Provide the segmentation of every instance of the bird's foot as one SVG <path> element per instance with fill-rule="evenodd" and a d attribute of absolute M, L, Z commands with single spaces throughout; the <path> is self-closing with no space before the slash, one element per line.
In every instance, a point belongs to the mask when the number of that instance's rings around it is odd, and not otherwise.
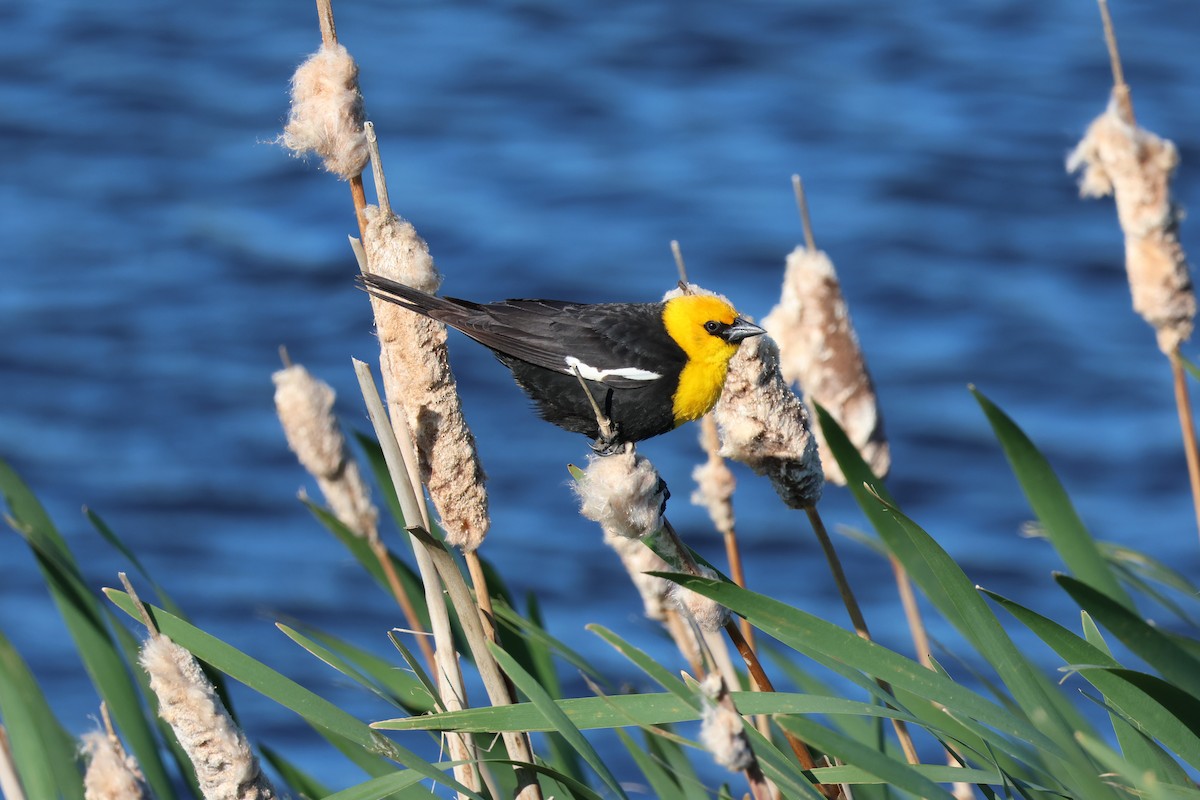
<path fill-rule="evenodd" d="M 603 457 L 617 454 L 624 451 L 626 445 L 616 437 L 615 433 L 602 431 L 591 444 L 591 449 L 599 456 Z"/>

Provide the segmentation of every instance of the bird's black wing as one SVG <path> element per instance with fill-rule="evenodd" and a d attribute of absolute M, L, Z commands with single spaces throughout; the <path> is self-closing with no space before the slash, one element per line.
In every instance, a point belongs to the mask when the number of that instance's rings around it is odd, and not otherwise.
<path fill-rule="evenodd" d="M 564 374 L 572 374 L 577 366 L 583 377 L 617 388 L 632 388 L 646 385 L 664 376 L 677 374 L 685 359 L 684 353 L 667 334 L 661 319 L 662 304 L 579 304 L 560 301 L 530 300 L 509 300 L 480 306 L 464 319 L 445 321 L 496 352 Z"/>

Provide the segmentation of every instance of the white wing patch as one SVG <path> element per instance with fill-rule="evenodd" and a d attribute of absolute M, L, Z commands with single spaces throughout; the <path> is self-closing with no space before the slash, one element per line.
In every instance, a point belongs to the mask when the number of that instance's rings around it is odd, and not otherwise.
<path fill-rule="evenodd" d="M 660 374 L 651 371 L 633 367 L 625 367 L 601 370 L 587 364 L 572 356 L 568 356 L 565 360 L 568 367 L 572 372 L 577 369 L 580 375 L 585 379 L 602 382 L 607 378 L 614 377 L 640 381 L 650 381 L 662 378 Z"/>

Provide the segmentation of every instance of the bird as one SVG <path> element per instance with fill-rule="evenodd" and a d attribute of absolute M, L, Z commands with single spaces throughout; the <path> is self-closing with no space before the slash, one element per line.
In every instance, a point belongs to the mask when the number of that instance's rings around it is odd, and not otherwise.
<path fill-rule="evenodd" d="M 593 440 L 592 448 L 601 455 L 620 451 L 625 445 L 657 436 L 705 415 L 719 400 L 730 362 L 742 341 L 766 332 L 743 317 L 727 302 L 713 295 L 685 293 L 662 302 L 586 303 L 537 299 L 511 299 L 487 304 L 434 295 L 368 272 L 359 277 L 360 286 L 374 296 L 455 328 L 491 350 L 510 371 L 544 420 Z M 596 407 L 612 425 L 602 426 Z"/>

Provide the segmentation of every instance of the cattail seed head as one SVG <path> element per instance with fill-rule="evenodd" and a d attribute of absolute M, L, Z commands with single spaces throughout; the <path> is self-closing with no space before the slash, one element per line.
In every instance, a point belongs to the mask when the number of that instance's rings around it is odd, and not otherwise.
<path fill-rule="evenodd" d="M 617 552 L 643 602 L 645 617 L 660 622 L 666 620 L 669 598 L 673 584 L 664 579 L 647 573 L 652 571 L 657 572 L 671 572 L 670 566 L 638 538 L 631 538 L 605 529 L 604 541 Z"/>
<path fill-rule="evenodd" d="M 445 325 L 398 306 L 371 296 L 381 348 L 381 372 L 393 419 L 406 419 L 418 451 L 422 481 L 427 486 L 450 544 L 470 553 L 481 545 L 490 525 L 484 472 L 479 462 L 474 438 L 466 423 L 453 374 L 450 369 Z M 363 243 L 370 272 L 428 291 L 436 291 L 441 282 L 426 244 L 410 223 L 370 205 L 364 211 L 367 222 Z"/>
<path fill-rule="evenodd" d="M 214 688 L 191 653 L 165 636 L 159 635 L 147 641 L 141 650 L 140 663 L 149 675 L 150 685 L 158 698 L 160 717 L 169 724 L 194 767 L 198 783 L 205 800 L 273 800 L 277 795 L 271 783 L 261 771 L 258 760 L 251 751 L 245 736 L 229 715 Z"/>
<path fill-rule="evenodd" d="M 743 771 L 751 767 L 754 760 L 754 754 L 744 728 L 743 720 L 730 700 L 724 682 L 719 673 L 714 672 L 705 677 L 701 683 L 702 710 L 700 739 L 704 746 L 710 753 L 717 764 L 731 771 Z"/>
<path fill-rule="evenodd" d="M 631 446 L 624 451 L 608 456 L 590 456 L 583 478 L 573 485 L 580 499 L 582 515 L 600 524 L 607 536 L 637 539 L 656 532 L 663 527 L 663 515 L 669 494 L 657 471 L 649 460 L 637 454 Z"/>
<path fill-rule="evenodd" d="M 1066 161 L 1068 172 L 1081 171 L 1080 192 L 1084 198 L 1114 195 L 1120 224 L 1125 237 L 1126 265 L 1134 309 L 1154 328 L 1160 349 L 1170 355 L 1192 334 L 1196 308 L 1194 290 L 1178 231 L 1180 213 L 1170 196 L 1170 179 L 1180 160 L 1175 144 L 1122 119 L 1115 97 L 1104 112 L 1092 122 L 1085 136 Z"/>
<path fill-rule="evenodd" d="M 890 466 L 890 454 L 875 393 L 833 264 L 825 253 L 799 246 L 788 257 L 780 301 L 763 320 L 763 326 L 779 346 L 781 375 L 787 383 L 798 384 L 806 399 L 824 407 L 840 425 L 876 475 L 885 478 Z M 822 458 L 825 478 L 839 485 L 845 485 L 845 479 L 834 458 Z M 827 457 L 828 453 L 819 425 L 813 425 L 820 452 Z"/>
<path fill-rule="evenodd" d="M 274 373 L 272 377 L 275 387 L 275 405 L 289 445 L 302 465 L 314 477 L 333 514 L 352 531 L 361 536 L 371 535 L 376 529 L 378 514 L 369 497 L 369 492 L 332 411 L 336 395 L 331 386 L 313 377 L 302 365 L 292 365 Z"/>
<path fill-rule="evenodd" d="M 322 158 L 326 170 L 346 181 L 362 173 L 369 157 L 363 123 L 365 119 L 362 97 L 358 87 L 358 67 L 343 45 L 323 45 L 295 71 L 291 84 L 291 106 L 288 120 L 280 141 L 298 157 L 311 152 Z"/>
<path fill-rule="evenodd" d="M 81 735 L 81 748 L 88 762 L 84 778 L 84 800 L 142 800 L 149 797 L 144 778 L 135 759 L 128 755 L 117 738 L 101 731 L 92 731 Z"/>
<path fill-rule="evenodd" d="M 802 401 L 788 387 L 780 372 L 778 346 L 767 336 L 760 336 L 743 343 L 731 361 L 723 393 L 713 412 L 722 434 L 722 454 L 746 464 L 758 474 L 768 477 L 781 499 L 792 508 L 813 507 L 820 499 L 824 479 L 816 441 L 810 430 L 807 411 Z"/>
<path fill-rule="evenodd" d="M 729 622 L 730 614 L 728 609 L 715 601 L 678 584 L 671 584 L 671 598 L 679 609 L 695 622 L 702 631 L 713 632 L 721 630 Z M 697 574 L 702 577 L 715 580 L 719 577 L 714 571 L 706 567 L 697 565 Z"/>

